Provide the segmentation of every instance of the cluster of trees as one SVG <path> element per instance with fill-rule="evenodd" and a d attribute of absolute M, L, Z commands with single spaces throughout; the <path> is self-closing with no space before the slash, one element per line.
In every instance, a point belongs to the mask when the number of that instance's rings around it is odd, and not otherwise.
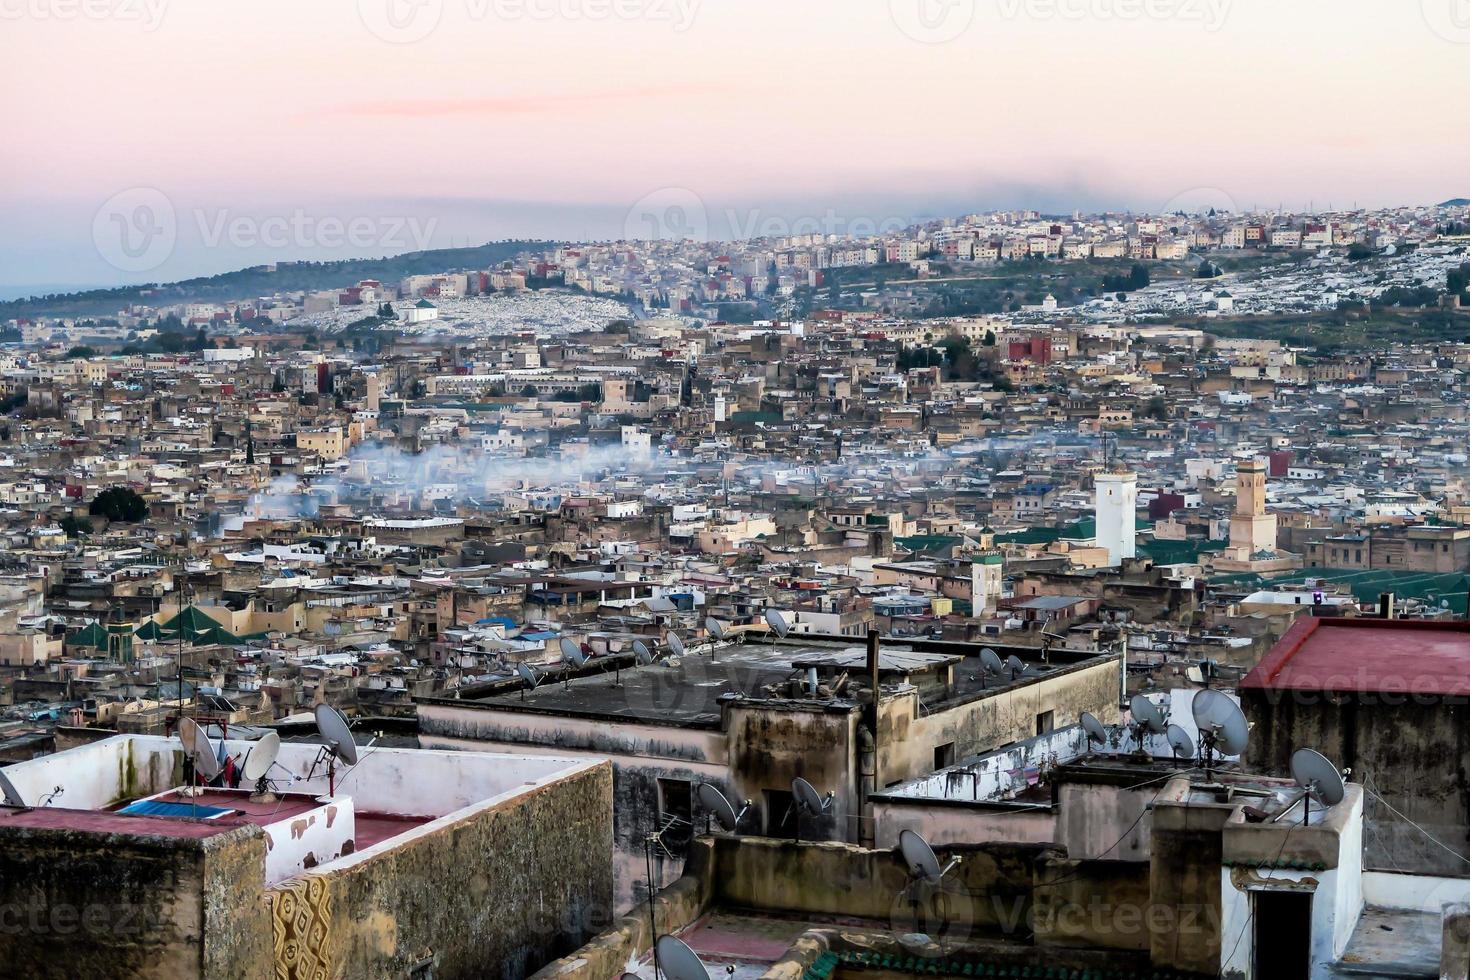
<path fill-rule="evenodd" d="M 1115 275 L 1111 274 L 1104 277 L 1103 288 L 1105 292 L 1127 292 L 1134 291 L 1147 287 L 1150 283 L 1150 276 L 1148 268 L 1141 263 L 1135 263 L 1127 275 Z"/>
<path fill-rule="evenodd" d="M 976 354 L 969 340 L 962 337 L 950 336 L 942 339 L 935 345 L 910 348 L 904 347 L 898 352 L 897 365 L 900 371 L 933 367 L 940 367 L 946 380 L 966 382 L 991 382 L 1004 391 L 1010 389 L 1009 380 L 1003 375 L 996 375 L 990 361 Z M 994 334 L 988 332 L 983 342 L 985 346 L 993 347 L 996 341 Z"/>
<path fill-rule="evenodd" d="M 1196 272 L 1196 278 L 1201 279 L 1205 279 L 1216 278 L 1222 275 L 1223 271 L 1220 266 L 1206 259 L 1202 261 Z"/>
<path fill-rule="evenodd" d="M 148 513 L 147 503 L 139 494 L 127 487 L 118 486 L 106 489 L 96 496 L 89 507 L 89 515 L 103 517 L 110 521 L 117 521 L 127 523 L 135 523 L 144 519 Z"/>

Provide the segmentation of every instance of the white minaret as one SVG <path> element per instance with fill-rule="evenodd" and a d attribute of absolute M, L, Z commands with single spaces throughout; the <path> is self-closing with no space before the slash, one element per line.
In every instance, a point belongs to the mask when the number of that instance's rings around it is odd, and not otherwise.
<path fill-rule="evenodd" d="M 1108 549 L 1110 566 L 1120 566 L 1124 560 L 1134 558 L 1136 554 L 1136 532 L 1137 474 L 1132 472 L 1109 471 L 1098 474 L 1095 478 L 1095 513 L 1097 546 Z"/>

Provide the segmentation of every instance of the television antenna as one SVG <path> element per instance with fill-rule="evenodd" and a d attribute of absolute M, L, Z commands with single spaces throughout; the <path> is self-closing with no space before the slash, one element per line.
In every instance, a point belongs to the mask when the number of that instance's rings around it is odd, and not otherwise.
<path fill-rule="evenodd" d="M 744 801 L 741 808 L 738 812 L 718 788 L 708 783 L 701 783 L 697 790 L 697 795 L 707 814 L 707 833 L 710 829 L 708 818 L 712 817 L 721 827 L 723 831 L 733 834 L 738 832 L 738 824 L 748 811 L 751 805 L 751 801 Z"/>
<path fill-rule="evenodd" d="M 278 758 L 281 742 L 278 732 L 270 731 L 260 738 L 251 748 L 242 769 L 242 776 L 245 781 L 255 784 L 255 789 L 250 798 L 253 803 L 272 803 L 277 801 L 276 796 L 270 792 L 267 775 Z"/>
<path fill-rule="evenodd" d="M 830 791 L 825 797 L 821 796 L 812 784 L 803 778 L 797 777 L 790 784 L 796 810 L 794 825 L 796 842 L 800 842 L 801 815 L 805 814 L 812 817 L 822 816 L 830 810 L 835 794 Z"/>
<path fill-rule="evenodd" d="M 1162 735 L 1167 733 L 1167 726 L 1161 713 L 1149 698 L 1140 693 L 1133 696 L 1130 702 L 1130 711 L 1133 723 L 1131 727 L 1133 731 L 1139 752 L 1143 751 L 1146 738 L 1149 734 Z"/>
<path fill-rule="evenodd" d="M 1290 761 L 1290 769 L 1294 780 L 1302 790 L 1299 798 L 1303 805 L 1303 826 L 1310 822 L 1311 801 L 1315 798 L 1324 810 L 1341 802 L 1345 795 L 1345 785 L 1342 774 L 1333 763 L 1320 753 L 1310 749 L 1300 749 L 1295 752 Z"/>
<path fill-rule="evenodd" d="M 764 613 L 764 620 L 776 637 L 782 639 L 786 638 L 790 631 L 790 625 L 780 611 L 767 608 Z"/>
<path fill-rule="evenodd" d="M 1200 745 L 1207 775 L 1213 770 L 1216 754 L 1237 756 L 1245 752 L 1249 739 L 1249 727 L 1239 706 L 1227 696 L 1214 689 L 1203 689 L 1196 692 L 1190 708 L 1200 733 Z"/>
<path fill-rule="evenodd" d="M 197 784 L 200 777 L 206 783 L 214 779 L 220 772 L 220 763 L 206 732 L 192 719 L 186 717 L 180 718 L 175 732 L 185 749 L 184 777 L 185 786 L 180 792 L 181 796 L 194 797 L 201 795 L 204 790 Z"/>
<path fill-rule="evenodd" d="M 1194 739 L 1180 726 L 1176 724 L 1169 724 L 1167 731 L 1167 738 L 1176 759 L 1191 760 L 1195 755 L 1195 748 Z"/>
<path fill-rule="evenodd" d="M 338 709 L 324 703 L 316 706 L 314 714 L 318 730 L 326 742 L 317 762 L 326 760 L 329 783 L 329 795 L 335 795 L 335 784 L 336 766 L 339 761 L 351 766 L 356 765 L 358 761 L 357 749 L 348 721 Z M 313 771 L 317 768 L 314 762 Z"/>

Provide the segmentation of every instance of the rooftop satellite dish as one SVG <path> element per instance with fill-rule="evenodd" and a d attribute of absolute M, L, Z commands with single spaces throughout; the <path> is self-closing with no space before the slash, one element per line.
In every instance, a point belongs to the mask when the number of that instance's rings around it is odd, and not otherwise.
<path fill-rule="evenodd" d="M 4 802 L 9 806 L 23 808 L 27 806 L 23 796 L 6 774 L 3 769 L 0 769 L 0 795 L 3 795 Z"/>
<path fill-rule="evenodd" d="M 679 635 L 671 632 L 667 634 L 666 641 L 673 655 L 677 657 L 682 657 L 685 653 L 685 645 Z"/>
<path fill-rule="evenodd" d="M 1342 801 L 1345 795 L 1345 784 L 1341 773 L 1331 761 L 1321 754 L 1311 749 L 1300 749 L 1294 753 L 1290 761 L 1290 767 L 1293 778 L 1303 791 L 1303 825 L 1308 824 L 1310 817 L 1310 801 L 1315 799 L 1326 809 Z"/>
<path fill-rule="evenodd" d="M 1135 724 L 1144 728 L 1151 734 L 1166 734 L 1167 727 L 1163 717 L 1157 706 L 1143 694 L 1137 694 L 1130 700 L 1130 708 Z"/>
<path fill-rule="evenodd" d="M 525 684 L 529 688 L 533 690 L 540 685 L 541 678 L 540 674 L 531 666 L 525 663 L 521 663 L 516 665 L 515 669 L 520 678 Z M 524 693 L 524 687 L 521 692 Z"/>
<path fill-rule="evenodd" d="M 911 877 L 931 885 L 938 884 L 948 872 L 960 863 L 960 858 L 956 857 L 946 866 L 941 866 L 934 852 L 926 840 L 919 834 L 911 830 L 903 830 L 899 838 L 899 850 Z"/>
<path fill-rule="evenodd" d="M 640 640 L 636 640 L 633 644 L 633 649 L 637 663 L 641 666 L 647 666 L 653 663 L 654 658 L 652 653 L 646 644 Z"/>
<path fill-rule="evenodd" d="M 1167 729 L 1167 738 L 1175 757 L 1181 759 L 1194 759 L 1195 749 L 1194 741 L 1183 728 L 1175 724 L 1170 724 Z"/>
<path fill-rule="evenodd" d="M 196 776 L 207 782 L 215 778 L 220 773 L 220 764 L 214 748 L 205 731 L 194 720 L 187 718 L 181 718 L 178 723 L 177 734 L 184 748 L 188 764 L 185 769 L 185 795 L 197 795 Z"/>
<path fill-rule="evenodd" d="M 697 790 L 698 798 L 708 814 L 713 816 L 726 833 L 737 833 L 738 824 L 749 808 L 749 803 L 743 804 L 742 809 L 737 812 L 729 801 L 719 789 L 711 784 L 701 783 Z"/>
<path fill-rule="evenodd" d="M 710 980 L 709 972 L 697 955 L 682 941 L 672 936 L 666 935 L 658 939 L 655 950 L 655 954 L 660 968 L 668 980 Z"/>
<path fill-rule="evenodd" d="M 329 785 L 329 795 L 335 795 L 336 764 L 340 761 L 354 766 L 358 760 L 357 747 L 352 735 L 348 721 L 338 709 L 324 703 L 316 706 L 314 714 L 317 727 L 325 743 L 323 751 L 328 773 Z M 323 755 L 318 755 L 318 761 L 322 761 Z"/>
<path fill-rule="evenodd" d="M 1108 731 L 1096 717 L 1088 712 L 1083 712 L 1081 716 L 1080 721 L 1089 742 L 1100 746 L 1108 744 L 1109 739 Z"/>
<path fill-rule="evenodd" d="M 1004 666 L 997 653 L 993 649 L 985 648 L 981 652 L 981 656 L 982 664 L 987 674 L 994 674 L 998 675 L 1003 672 Z"/>
<path fill-rule="evenodd" d="M 1249 728 L 1241 709 L 1230 698 L 1213 689 L 1204 689 L 1196 693 L 1191 705 L 1191 710 L 1200 732 L 1200 739 L 1204 752 L 1206 772 L 1211 771 L 1215 753 L 1238 756 L 1246 750 L 1249 738 Z"/>
<path fill-rule="evenodd" d="M 811 816 L 821 816 L 829 810 L 835 795 L 830 792 L 823 798 L 811 783 L 799 776 L 791 782 L 791 791 L 797 812 L 794 824 L 796 840 L 800 842 L 800 821 L 802 813 Z"/>
<path fill-rule="evenodd" d="M 706 629 L 715 640 L 723 640 L 726 635 L 726 627 L 719 621 L 711 617 L 706 619 L 705 625 Z"/>
<path fill-rule="evenodd" d="M 580 644 L 568 637 L 563 637 L 560 641 L 560 649 L 564 659 L 577 667 L 583 667 L 587 662 L 587 658 Z"/>
<path fill-rule="evenodd" d="M 773 609 L 766 609 L 764 613 L 764 620 L 778 638 L 786 638 L 790 631 L 790 626 L 781 612 Z"/>
<path fill-rule="evenodd" d="M 1026 666 L 1016 655 L 1007 656 L 1004 667 L 1013 680 L 1025 673 Z"/>
<path fill-rule="evenodd" d="M 275 798 L 269 791 L 267 774 L 278 758 L 281 743 L 278 732 L 272 731 L 262 736 L 251 748 L 242 769 L 242 777 L 246 782 L 255 784 L 255 791 L 251 798 L 253 802 L 274 802 Z"/>

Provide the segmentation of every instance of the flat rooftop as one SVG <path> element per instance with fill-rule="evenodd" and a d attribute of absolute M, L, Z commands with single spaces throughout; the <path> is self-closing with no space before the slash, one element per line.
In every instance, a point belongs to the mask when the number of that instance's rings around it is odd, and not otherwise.
<path fill-rule="evenodd" d="M 440 703 L 460 707 L 476 704 L 497 709 L 573 717 L 617 718 L 657 724 L 717 727 L 721 721 L 720 698 L 732 694 L 759 701 L 809 705 L 825 704 L 835 709 L 857 706 L 856 687 L 865 685 L 866 646 L 841 638 L 819 639 L 793 636 L 774 642 L 764 634 L 743 642 L 692 651 L 673 662 L 661 662 L 645 667 L 625 666 L 618 672 L 609 658 L 603 673 L 595 673 L 601 657 L 565 684 L 561 671 L 548 672 L 536 689 L 513 690 L 476 699 L 419 698 L 424 703 Z M 917 672 L 945 667 L 953 670 L 953 684 L 941 690 L 925 689 L 922 694 L 927 710 L 984 697 L 1036 682 L 1115 655 L 1052 651 L 1068 658 L 1065 662 L 1041 663 L 1038 650 L 995 647 L 1002 659 L 1016 652 L 1029 669 L 1019 676 L 986 674 L 980 657 L 982 644 L 891 642 L 883 643 L 879 664 L 884 674 Z M 803 679 L 807 665 L 826 670 L 822 683 L 830 686 L 841 671 L 847 671 L 851 682 L 843 697 L 789 697 L 787 681 Z"/>
<path fill-rule="evenodd" d="M 1243 689 L 1357 693 L 1382 692 L 1439 696 L 1461 696 L 1470 694 L 1470 622 L 1449 623 L 1356 618 L 1328 618 L 1306 617 L 1298 620 L 1238 686 Z"/>

